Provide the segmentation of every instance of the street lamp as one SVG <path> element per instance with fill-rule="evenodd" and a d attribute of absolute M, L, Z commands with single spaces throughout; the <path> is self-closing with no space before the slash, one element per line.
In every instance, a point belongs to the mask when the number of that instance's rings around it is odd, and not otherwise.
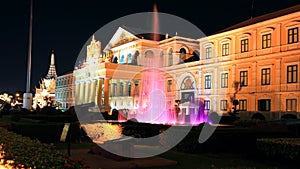
<path fill-rule="evenodd" d="M 26 108 L 27 110 L 31 110 L 32 106 L 32 93 L 30 91 L 30 85 L 31 67 L 31 63 L 32 45 L 32 29 L 33 11 L 33 0 L 30 0 L 30 16 L 29 33 L 29 44 L 28 55 L 27 76 L 26 91 L 23 95 L 23 108 Z"/>

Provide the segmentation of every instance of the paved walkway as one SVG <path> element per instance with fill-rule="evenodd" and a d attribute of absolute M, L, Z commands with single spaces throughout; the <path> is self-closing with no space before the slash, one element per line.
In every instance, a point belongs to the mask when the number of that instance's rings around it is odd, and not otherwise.
<path fill-rule="evenodd" d="M 71 150 L 71 157 L 74 159 L 83 159 L 91 169 L 128 169 L 141 168 L 152 167 L 165 166 L 176 165 L 177 163 L 178 162 L 174 161 L 155 156 L 156 157 L 142 158 L 123 161 L 114 161 L 116 160 L 106 158 L 102 156 L 89 153 L 89 149 L 74 149 L 76 150 Z M 67 150 L 62 150 L 63 152 L 67 154 Z"/>

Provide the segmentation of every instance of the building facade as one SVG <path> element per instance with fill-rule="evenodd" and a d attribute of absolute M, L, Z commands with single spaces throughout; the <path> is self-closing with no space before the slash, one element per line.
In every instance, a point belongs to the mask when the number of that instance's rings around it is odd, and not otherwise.
<path fill-rule="evenodd" d="M 57 77 L 56 81 L 55 96 L 55 104 L 59 109 L 66 110 L 75 105 L 74 96 L 74 89 L 73 91 L 74 85 L 74 79 L 73 72 L 71 72 Z"/>
<path fill-rule="evenodd" d="M 172 109 L 178 103 L 182 113 L 188 114 L 190 102 L 200 101 L 204 103 L 204 111 L 209 112 L 216 112 L 220 114 L 226 114 L 232 111 L 235 106 L 239 111 L 241 118 L 251 118 L 254 113 L 259 112 L 263 114 L 266 119 L 280 119 L 284 113 L 293 113 L 299 117 L 300 87 L 299 79 L 300 49 L 299 35 L 300 19 L 300 5 L 250 19 L 209 36 L 198 39 L 192 39 L 178 36 L 166 37 L 162 40 L 156 41 L 134 34 L 124 27 L 118 29 L 101 54 L 101 43 L 93 38 L 87 49 L 87 55 L 85 65 L 74 69 L 74 96 L 76 105 L 93 103 L 103 111 L 109 111 L 113 109 L 126 109 L 135 110 L 139 105 L 139 96 L 143 85 L 141 74 L 144 70 L 150 52 L 159 56 L 158 68 L 164 73 L 164 88 L 166 99 L 166 104 Z"/>

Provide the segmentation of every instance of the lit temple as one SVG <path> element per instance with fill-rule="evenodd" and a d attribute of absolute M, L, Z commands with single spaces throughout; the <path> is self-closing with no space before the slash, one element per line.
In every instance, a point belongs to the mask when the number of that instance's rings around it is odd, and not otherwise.
<path fill-rule="evenodd" d="M 52 51 L 51 56 L 50 66 L 47 74 L 45 78 L 42 79 L 40 84 L 39 88 L 36 88 L 35 95 L 33 99 L 33 107 L 34 109 L 46 107 L 44 106 L 52 106 L 54 102 L 55 94 L 55 89 L 56 83 L 55 83 L 57 76 L 55 67 L 55 63 L 54 59 L 55 59 L 54 51 Z"/>

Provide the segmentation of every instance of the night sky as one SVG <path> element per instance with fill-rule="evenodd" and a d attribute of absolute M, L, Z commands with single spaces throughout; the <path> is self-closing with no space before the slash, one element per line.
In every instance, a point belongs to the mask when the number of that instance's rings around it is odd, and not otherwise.
<path fill-rule="evenodd" d="M 251 4 L 252 0 L 235 0 L 219 1 L 213 0 L 199 1 L 193 0 L 173 1 L 162 0 L 158 1 L 148 0 L 125 0 L 121 1 L 83 0 L 70 1 L 62 0 L 34 0 L 32 69 L 31 84 L 32 92 L 41 79 L 46 76 L 49 67 L 51 50 L 54 50 L 56 55 L 55 62 L 58 76 L 73 70 L 79 52 L 90 36 L 103 26 L 108 23 L 123 16 L 140 12 L 152 12 L 154 3 L 157 3 L 158 11 L 171 14 L 185 19 L 194 24 L 207 35 L 212 34 L 222 29 L 250 18 L 252 12 L 254 17 L 291 6 L 299 4 L 300 2 L 296 0 L 255 0 L 253 13 L 251 10 Z M 11 1 L 1 2 L 0 9 L 1 24 L 0 29 L 0 46 L 1 64 L 0 69 L 1 73 L 0 88 L 0 93 L 5 92 L 25 91 L 26 85 L 27 60 L 28 56 L 29 14 L 30 0 L 9 0 Z M 101 44 L 103 49 L 106 44 Z"/>

